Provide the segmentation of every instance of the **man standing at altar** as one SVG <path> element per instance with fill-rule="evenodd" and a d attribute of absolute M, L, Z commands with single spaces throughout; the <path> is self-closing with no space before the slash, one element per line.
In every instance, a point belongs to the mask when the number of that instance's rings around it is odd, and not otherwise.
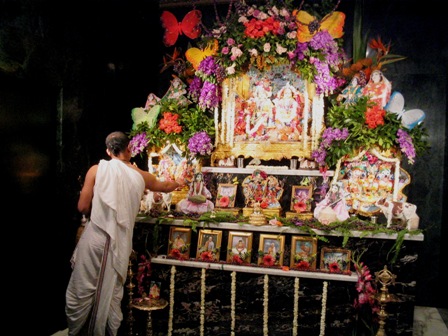
<path fill-rule="evenodd" d="M 142 170 L 130 162 L 131 156 L 128 137 L 122 132 L 113 132 L 106 137 L 106 151 L 111 160 L 102 160 L 88 170 L 78 201 L 78 210 L 89 218 L 71 259 L 73 269 L 66 293 L 66 314 L 70 336 L 79 335 L 117 335 L 123 316 L 121 309 L 121 303 L 123 296 L 123 287 L 126 280 L 128 264 L 132 248 L 133 229 L 145 188 L 160 192 L 170 192 L 184 185 L 184 181 L 159 181 L 150 173 Z"/>

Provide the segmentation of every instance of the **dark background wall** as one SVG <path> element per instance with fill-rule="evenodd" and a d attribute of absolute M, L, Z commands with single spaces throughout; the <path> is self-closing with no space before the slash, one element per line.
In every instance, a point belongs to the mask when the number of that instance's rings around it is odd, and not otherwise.
<path fill-rule="evenodd" d="M 160 10 L 158 2 L 153 0 L 67 1 L 22 1 L 0 1 L 0 133 L 4 198 L 2 203 L 5 244 L 2 243 L 4 266 L 10 284 L 3 290 L 12 297 L 6 301 L 8 314 L 26 316 L 28 330 L 38 335 L 48 335 L 66 327 L 64 314 L 65 290 L 70 273 L 69 259 L 73 250 L 80 217 L 75 209 L 82 178 L 89 167 L 105 156 L 104 139 L 109 132 L 116 130 L 129 131 L 132 124 L 130 112 L 133 107 L 143 106 L 149 93 L 153 92 L 160 96 L 164 93 L 167 77 L 159 74 L 163 54 L 173 52 L 161 44 Z M 365 0 L 363 27 L 370 37 L 380 36 L 386 42 L 392 41 L 392 53 L 408 56 L 406 60 L 387 66 L 386 75 L 395 89 L 405 95 L 406 109 L 419 108 L 428 114 L 425 121 L 432 149 L 413 166 L 405 166 L 413 178 L 407 190 L 408 200 L 417 205 L 421 228 L 425 230 L 425 241 L 421 243 L 417 289 L 417 305 L 447 307 L 444 268 L 447 255 L 446 202 L 447 176 L 446 121 L 447 73 L 447 39 L 444 33 L 442 1 Z M 345 41 L 346 51 L 350 54 L 354 0 L 341 2 L 339 9 L 347 14 Z M 198 8 L 209 21 L 214 15 L 213 6 L 200 4 Z M 193 7 L 180 5 L 168 9 L 180 17 Z"/>

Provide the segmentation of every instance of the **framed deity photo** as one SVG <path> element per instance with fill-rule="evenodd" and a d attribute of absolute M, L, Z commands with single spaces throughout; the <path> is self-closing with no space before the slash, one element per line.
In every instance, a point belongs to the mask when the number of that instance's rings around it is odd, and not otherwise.
<path fill-rule="evenodd" d="M 323 247 L 321 250 L 320 269 L 328 271 L 332 273 L 343 273 L 350 272 L 351 251 L 347 249 Z"/>
<path fill-rule="evenodd" d="M 242 263 L 250 263 L 252 249 L 252 245 L 253 233 L 246 232 L 230 231 L 228 240 L 227 261 L 233 263 L 241 264 Z"/>
<path fill-rule="evenodd" d="M 258 254 L 259 256 L 258 261 L 258 265 L 272 266 L 274 265 L 278 266 L 282 266 L 283 264 L 285 238 L 286 237 L 282 235 L 278 235 L 260 234 L 259 250 Z"/>
<path fill-rule="evenodd" d="M 295 268 L 307 270 L 316 270 L 317 252 L 317 238 L 308 236 L 292 236 L 291 245 L 291 250 L 290 267 Z"/>
<path fill-rule="evenodd" d="M 170 229 L 170 232 L 168 246 L 168 255 L 175 258 L 180 259 L 188 259 L 190 256 L 191 234 L 191 228 L 184 228 L 172 226 Z"/>
<path fill-rule="evenodd" d="M 311 212 L 311 202 L 313 194 L 313 186 L 298 186 L 296 185 L 292 187 L 291 201 L 290 210 L 296 212 Z"/>
<path fill-rule="evenodd" d="M 232 208 L 235 206 L 235 202 L 237 191 L 237 185 L 233 184 L 226 184 L 218 183 L 218 188 L 216 200 L 216 207 L 221 208 Z"/>
<path fill-rule="evenodd" d="M 210 261 L 212 260 L 219 261 L 220 257 L 221 246 L 222 236 L 222 231 L 218 230 L 201 230 L 199 232 L 197 252 L 196 258 L 205 261 Z"/>

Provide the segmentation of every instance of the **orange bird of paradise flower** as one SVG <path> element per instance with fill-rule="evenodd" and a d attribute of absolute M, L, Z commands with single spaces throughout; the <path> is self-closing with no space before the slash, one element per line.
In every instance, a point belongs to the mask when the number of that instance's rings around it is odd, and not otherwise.
<path fill-rule="evenodd" d="M 302 43 L 309 42 L 317 32 L 326 30 L 334 38 L 338 38 L 342 37 L 344 33 L 343 29 L 345 21 L 345 16 L 344 12 L 334 11 L 331 13 L 326 15 L 322 20 L 319 20 L 305 11 L 297 11 L 297 10 L 292 13 L 296 18 L 298 29 L 298 40 Z"/>

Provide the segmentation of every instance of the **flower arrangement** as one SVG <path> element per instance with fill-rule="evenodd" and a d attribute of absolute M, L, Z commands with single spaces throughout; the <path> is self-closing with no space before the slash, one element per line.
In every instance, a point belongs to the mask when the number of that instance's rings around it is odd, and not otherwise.
<path fill-rule="evenodd" d="M 303 3 L 300 8 L 295 8 L 291 1 L 279 2 L 279 6 L 275 6 L 275 1 L 263 6 L 246 4 L 245 2 L 236 2 L 233 14 L 231 8 L 235 1 L 232 0 L 229 6 L 229 10 L 224 21 L 217 16 L 215 22 L 215 26 L 203 38 L 202 44 L 210 45 L 212 39 L 218 46 L 216 55 L 208 56 L 206 60 L 207 64 L 213 62 L 208 58 L 216 58 L 215 64 L 220 64 L 222 68 L 211 82 L 222 82 L 223 76 L 230 77 L 245 73 L 251 66 L 263 71 L 276 65 L 289 64 L 292 70 L 300 72 L 305 79 L 316 84 L 316 92 L 328 94 L 344 84 L 345 80 L 338 75 L 339 69 L 346 60 L 345 54 L 339 43 L 342 34 L 345 15 L 341 13 L 338 27 L 339 35 L 333 36 L 326 30 L 331 28 L 327 25 L 323 25 L 309 40 L 300 39 L 301 30 L 300 26 L 308 28 L 311 23 L 306 23 L 299 20 Z M 196 73 L 203 78 L 204 71 L 199 69 Z M 197 92 L 195 83 L 193 92 Z M 201 82 L 198 78 L 195 82 Z"/>
<path fill-rule="evenodd" d="M 278 265 L 280 260 L 281 252 L 276 252 L 274 256 L 261 250 L 259 250 L 258 253 L 258 255 L 261 259 L 261 264 L 265 266 L 271 266 Z"/>
<path fill-rule="evenodd" d="M 151 120 L 144 119 L 136 124 L 131 131 L 129 135 L 131 138 L 130 144 L 133 156 L 140 154 L 149 149 L 160 149 L 164 147 L 169 143 L 175 144 L 183 150 L 190 151 L 193 156 L 203 155 L 205 156 L 210 154 L 213 147 L 212 142 L 215 132 L 213 115 L 195 104 L 180 104 L 178 99 L 166 98 L 168 99 L 162 99 L 157 103 L 160 108 L 160 112 Z M 143 112 L 149 114 L 154 110 L 144 109 Z M 190 146 L 185 146 L 192 137 L 193 139 Z"/>
<path fill-rule="evenodd" d="M 179 248 L 174 248 L 169 251 L 169 256 L 180 260 L 186 259 L 185 253 L 188 251 L 190 244 L 186 244 Z"/>
<path fill-rule="evenodd" d="M 233 15 L 226 18 L 225 22 L 217 21 L 217 25 L 212 31 L 212 37 L 218 40 L 219 48 L 218 56 L 225 70 L 227 75 L 231 75 L 246 71 L 250 64 L 255 64 L 260 70 L 273 65 L 288 62 L 288 53 L 292 53 L 296 47 L 297 37 L 297 28 L 294 17 L 291 10 L 286 7 L 247 5 L 243 3 L 238 3 Z"/>
<path fill-rule="evenodd" d="M 300 254 L 296 254 L 294 257 L 295 264 L 294 267 L 301 270 L 308 270 L 313 263 L 316 259 L 316 253 L 315 253 L 308 256 L 301 256 Z"/>
<path fill-rule="evenodd" d="M 251 253 L 250 251 L 245 252 L 233 253 L 231 248 L 229 248 L 228 251 L 228 255 L 231 257 L 230 262 L 233 264 L 242 265 L 245 261 L 246 259 L 250 259 Z"/>
<path fill-rule="evenodd" d="M 213 147 L 212 141 L 209 135 L 205 131 L 201 131 L 194 134 L 193 134 L 188 141 L 188 145 L 187 147 L 192 156 L 197 158 L 211 155 Z"/>
<path fill-rule="evenodd" d="M 150 287 L 149 286 L 149 281 L 151 274 L 151 264 L 150 259 L 145 256 L 146 255 L 141 255 L 140 257 L 140 261 L 138 264 L 138 270 L 136 275 L 138 294 L 142 297 L 140 298 L 145 298 L 148 296 L 145 289 Z"/>
<path fill-rule="evenodd" d="M 318 148 L 312 152 L 312 157 L 319 165 L 323 169 L 334 167 L 339 159 L 354 155 L 357 151 L 362 149 L 379 148 L 379 150 L 384 152 L 397 150 L 397 148 L 406 156 L 409 163 L 413 164 L 416 156 L 423 154 L 429 148 L 426 129 L 420 124 L 410 130 L 406 128 L 402 125 L 398 115 L 394 113 L 387 113 L 382 109 L 370 102 L 368 97 L 361 97 L 354 104 L 344 105 L 335 104 L 329 108 L 327 115 L 327 123 L 328 127 L 323 132 Z"/>

